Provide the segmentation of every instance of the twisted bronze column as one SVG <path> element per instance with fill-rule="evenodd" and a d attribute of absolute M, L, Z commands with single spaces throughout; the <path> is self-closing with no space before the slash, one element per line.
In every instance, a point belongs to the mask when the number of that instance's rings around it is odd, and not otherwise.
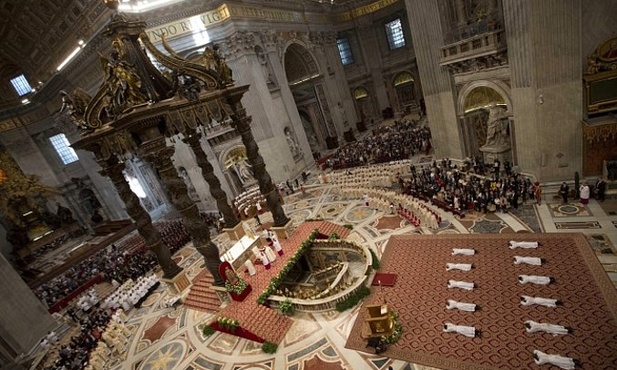
<path fill-rule="evenodd" d="M 174 152 L 174 148 L 165 146 L 165 139 L 162 137 L 158 139 L 161 142 L 147 146 L 153 150 L 145 155 L 145 159 L 154 165 L 158 170 L 169 197 L 172 203 L 182 216 L 184 224 L 192 239 L 194 247 L 204 258 L 205 265 L 214 278 L 214 285 L 223 285 L 224 283 L 219 274 L 218 269 L 220 263 L 218 247 L 211 241 L 208 227 L 200 218 L 198 208 L 188 195 L 186 184 L 178 175 L 177 171 L 173 164 L 171 157 Z"/>
<path fill-rule="evenodd" d="M 209 186 L 211 195 L 214 197 L 217 203 L 218 210 L 222 213 L 224 219 L 225 227 L 232 228 L 240 222 L 234 213 L 227 201 L 227 195 L 221 188 L 221 183 L 214 173 L 214 169 L 208 160 L 207 156 L 200 143 L 200 136 L 202 135 L 195 131 L 187 131 L 183 140 L 186 143 L 190 146 L 195 155 L 198 166 L 201 168 L 202 177 L 205 179 Z"/>
<path fill-rule="evenodd" d="M 285 225 L 289 222 L 289 218 L 286 216 L 282 207 L 279 193 L 274 185 L 270 176 L 265 167 L 264 161 L 259 153 L 259 149 L 251 130 L 250 124 L 251 118 L 246 115 L 245 109 L 238 101 L 234 102 L 235 95 L 228 103 L 231 111 L 232 124 L 241 136 L 241 139 L 246 150 L 248 160 L 252 167 L 255 179 L 257 179 L 261 194 L 265 196 L 267 205 L 273 216 L 274 222 L 274 227 L 281 227 Z"/>
<path fill-rule="evenodd" d="M 171 279 L 183 270 L 172 260 L 170 251 L 162 242 L 159 231 L 155 228 L 148 213 L 142 207 L 137 196 L 132 191 L 123 174 L 125 168 L 125 164 L 120 162 L 114 154 L 108 160 L 98 162 L 102 165 L 101 175 L 107 176 L 111 179 L 123 202 L 125 203 L 127 212 L 134 221 L 139 233 L 145 240 L 147 246 L 156 256 L 158 262 L 164 273 L 163 278 Z"/>

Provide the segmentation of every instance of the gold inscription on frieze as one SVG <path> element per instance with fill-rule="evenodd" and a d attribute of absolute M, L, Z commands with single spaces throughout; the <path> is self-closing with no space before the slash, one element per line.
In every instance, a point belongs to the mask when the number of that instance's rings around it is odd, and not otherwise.
<path fill-rule="evenodd" d="M 186 18 L 151 28 L 146 30 L 147 34 L 152 42 L 160 42 L 163 36 L 168 40 L 172 38 L 199 31 L 204 28 L 210 27 L 229 19 L 252 19 L 273 22 L 298 22 L 321 23 L 348 21 L 375 12 L 402 0 L 380 0 L 373 3 L 345 12 L 336 14 L 324 13 L 306 13 L 282 10 L 260 7 L 252 7 L 230 3 L 221 5 L 217 9 L 200 14 L 196 16 L 201 22 L 196 24 L 193 19 L 196 17 Z"/>

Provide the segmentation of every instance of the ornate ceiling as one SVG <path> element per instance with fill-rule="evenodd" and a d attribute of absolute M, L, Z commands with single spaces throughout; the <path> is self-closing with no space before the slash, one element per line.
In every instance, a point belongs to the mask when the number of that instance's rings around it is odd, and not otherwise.
<path fill-rule="evenodd" d="M 41 82 L 45 83 L 54 75 L 58 66 L 78 45 L 79 40 L 89 41 L 108 22 L 111 12 L 104 4 L 102 0 L 1 0 L 0 5 L 0 77 L 0 110 L 20 104 L 20 100 L 8 81 L 23 72 L 33 88 Z M 229 2 L 258 4 L 274 7 L 299 9 L 304 8 L 321 9 L 342 6 L 348 7 L 376 1 L 374 0 L 298 0 L 232 0 Z M 166 16 L 171 12 L 185 13 L 190 8 L 213 8 L 227 1 L 221 0 L 183 0 L 163 9 L 155 10 L 139 16 L 156 18 L 157 14 L 164 11 Z"/>

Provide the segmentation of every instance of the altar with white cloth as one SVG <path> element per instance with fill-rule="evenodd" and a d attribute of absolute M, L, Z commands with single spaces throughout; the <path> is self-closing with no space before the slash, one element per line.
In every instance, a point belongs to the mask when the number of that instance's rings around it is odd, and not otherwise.
<path fill-rule="evenodd" d="M 227 261 L 231 264 L 236 271 L 240 271 L 246 261 L 250 259 L 253 260 L 254 254 L 252 248 L 261 246 L 260 239 L 256 236 L 244 235 L 241 239 L 236 242 L 233 246 L 222 255 L 220 257 L 221 262 Z"/>

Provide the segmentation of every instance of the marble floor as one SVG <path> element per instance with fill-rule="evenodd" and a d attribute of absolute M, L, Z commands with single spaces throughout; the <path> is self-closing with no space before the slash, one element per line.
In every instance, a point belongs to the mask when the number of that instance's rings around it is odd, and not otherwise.
<path fill-rule="evenodd" d="M 141 308 L 130 311 L 128 325 L 133 334 L 123 358 L 110 359 L 106 368 L 117 370 L 191 370 L 196 369 L 237 370 L 244 369 L 327 370 L 344 369 L 348 370 L 377 369 L 431 369 L 424 366 L 411 364 L 386 357 L 346 349 L 344 345 L 358 312 L 358 308 L 342 313 L 335 312 L 317 313 L 296 313 L 292 318 L 294 322 L 275 354 L 264 354 L 260 344 L 219 332 L 207 337 L 202 336 L 201 327 L 213 318 L 214 314 L 183 308 L 168 308 L 164 303 L 170 296 L 163 285 L 148 298 Z M 603 205 L 593 200 L 586 207 L 576 203 L 562 205 L 558 200 L 546 199 L 541 206 L 525 204 L 516 213 L 472 214 L 460 220 L 447 213 L 442 214 L 443 221 L 438 230 L 430 230 L 423 226 L 417 228 L 396 216 L 385 214 L 364 206 L 361 200 L 352 201 L 340 199 L 332 185 L 308 185 L 305 194 L 298 193 L 286 196 L 284 208 L 288 216 L 297 224 L 307 219 L 320 218 L 354 226 L 348 239 L 367 244 L 381 255 L 391 234 L 445 234 L 559 232 L 583 233 L 587 236 L 600 261 L 615 285 L 617 285 L 617 217 L 608 213 L 616 207 L 617 200 L 608 200 Z M 180 251 L 177 259 L 193 279 L 200 271 L 202 262 L 193 248 L 189 246 Z M 221 236 L 215 238 L 216 243 L 229 244 L 228 240 Z M 267 213 L 261 222 L 269 222 Z M 258 230 L 252 219 L 250 226 Z"/>

